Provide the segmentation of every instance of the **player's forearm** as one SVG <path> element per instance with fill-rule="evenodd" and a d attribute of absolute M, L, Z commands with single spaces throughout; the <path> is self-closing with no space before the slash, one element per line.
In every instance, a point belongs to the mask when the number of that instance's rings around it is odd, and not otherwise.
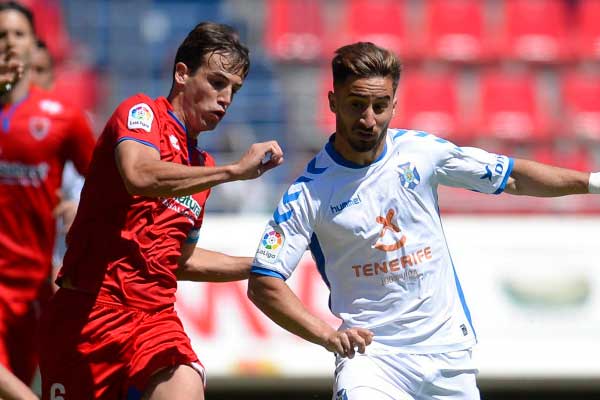
<path fill-rule="evenodd" d="M 334 334 L 335 330 L 328 324 L 315 316 L 308 311 L 297 297 L 291 290 L 283 280 L 277 278 L 262 276 L 251 274 L 248 284 L 248 296 L 255 305 L 273 321 L 286 330 L 311 342 L 326 347 L 327 338 Z"/>
<path fill-rule="evenodd" d="M 237 179 L 234 165 L 207 167 L 188 166 L 157 160 L 149 160 L 138 164 L 137 169 L 132 176 L 126 176 L 124 180 L 127 189 L 130 194 L 152 197 L 173 197 L 191 195 L 211 188 L 219 184 Z"/>
<path fill-rule="evenodd" d="M 176 274 L 178 280 L 214 282 L 225 282 L 241 280 L 248 278 L 251 267 L 252 258 L 248 257 L 237 257 L 199 248 L 195 248 L 191 256 L 184 262 L 179 267 Z"/>
<path fill-rule="evenodd" d="M 520 159 L 515 159 L 514 167 L 506 187 L 505 192 L 516 195 L 524 195 L 540 197 L 555 197 L 574 194 L 581 194 L 588 193 L 589 173 L 572 170 L 543 164 L 532 161 Z"/>
<path fill-rule="evenodd" d="M 7 400 L 40 400 L 24 383 L 19 380 L 10 372 L 0 365 L 0 399 Z"/>

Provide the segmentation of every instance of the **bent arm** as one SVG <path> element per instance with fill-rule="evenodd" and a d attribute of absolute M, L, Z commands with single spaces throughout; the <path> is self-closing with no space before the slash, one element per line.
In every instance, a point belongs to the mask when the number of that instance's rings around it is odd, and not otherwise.
<path fill-rule="evenodd" d="M 199 248 L 192 244 L 188 244 L 183 247 L 182 255 L 176 275 L 178 280 L 213 282 L 226 282 L 247 279 L 250 273 L 252 258 L 248 257 L 240 257 L 230 256 L 222 253 Z"/>
<path fill-rule="evenodd" d="M 206 190 L 216 185 L 236 179 L 232 166 L 212 167 L 189 166 L 162 161 L 158 152 L 153 148 L 131 140 L 125 140 L 118 144 L 115 151 L 116 162 L 127 191 L 132 195 L 139 195 L 151 197 L 172 197 L 190 195 Z"/>
<path fill-rule="evenodd" d="M 131 195 L 139 195 L 151 197 L 172 197 L 190 195 L 209 189 L 219 184 L 236 180 L 244 180 L 257 178 L 267 171 L 280 165 L 283 161 L 283 154 L 277 142 L 273 141 L 253 144 L 239 161 L 231 165 L 206 167 L 200 166 L 189 166 L 163 161 L 156 149 L 132 140 L 124 140 L 117 145 L 115 152 L 116 163 L 127 190 Z M 268 153 L 272 157 L 267 161 L 263 161 Z"/>
<path fill-rule="evenodd" d="M 364 353 L 365 347 L 372 342 L 372 333 L 365 329 L 360 328 L 337 331 L 328 324 L 310 313 L 282 279 L 275 277 L 251 274 L 248 285 L 248 296 L 255 305 L 272 320 L 286 330 L 306 340 L 324 347 L 329 351 L 337 353 L 343 357 L 353 357 L 355 345 L 360 353 Z"/>
<path fill-rule="evenodd" d="M 514 159 L 514 166 L 506 186 L 505 192 L 515 195 L 525 195 L 539 197 L 555 197 L 576 194 L 581 194 L 590 193 L 588 188 L 590 173 L 562 168 L 522 159 Z"/>

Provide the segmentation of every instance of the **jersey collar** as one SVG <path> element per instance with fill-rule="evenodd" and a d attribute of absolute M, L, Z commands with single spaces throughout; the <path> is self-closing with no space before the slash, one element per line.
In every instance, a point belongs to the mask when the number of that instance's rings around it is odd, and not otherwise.
<path fill-rule="evenodd" d="M 344 158 L 340 153 L 336 151 L 333 144 L 335 133 L 330 136 L 330 137 L 325 147 L 327 154 L 338 164 L 348 168 L 357 169 L 368 167 L 378 162 L 384 158 L 387 152 L 387 136 L 386 136 L 383 150 L 379 157 L 369 164 L 365 165 L 361 165 L 348 160 Z"/>

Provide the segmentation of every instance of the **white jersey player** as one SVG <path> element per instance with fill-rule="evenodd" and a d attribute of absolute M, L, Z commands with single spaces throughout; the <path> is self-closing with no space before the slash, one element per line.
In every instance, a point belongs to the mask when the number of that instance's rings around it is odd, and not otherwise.
<path fill-rule="evenodd" d="M 492 194 L 509 193 L 548 196 L 591 192 L 594 174 L 562 169 L 491 153 L 475 148 L 459 147 L 441 138 L 420 131 L 387 129 L 393 113 L 400 68 L 396 56 L 368 42 L 339 48 L 333 61 L 334 91 L 329 93 L 330 107 L 336 114 L 336 132 L 284 195 L 267 226 L 258 246 L 249 283 L 249 296 L 270 318 L 288 330 L 337 354 L 334 399 L 365 400 L 424 399 L 479 399 L 470 349 L 477 341 L 468 309 L 446 242 L 438 209 L 437 187 L 442 184 Z M 337 331 L 310 313 L 285 284 L 306 250 L 310 250 L 323 279 L 330 288 L 330 308 L 343 322 Z"/>

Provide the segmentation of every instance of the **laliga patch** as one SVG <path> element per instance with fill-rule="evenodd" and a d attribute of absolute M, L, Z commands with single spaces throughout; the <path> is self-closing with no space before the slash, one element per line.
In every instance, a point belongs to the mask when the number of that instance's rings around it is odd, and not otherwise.
<path fill-rule="evenodd" d="M 277 259 L 280 252 L 285 242 L 285 237 L 283 231 L 278 227 L 268 226 L 264 232 L 256 254 L 256 259 L 269 263 L 274 263 Z"/>
<path fill-rule="evenodd" d="M 146 103 L 140 103 L 135 105 L 129 110 L 128 119 L 127 125 L 128 129 L 142 129 L 148 132 L 152 131 L 151 130 L 152 122 L 154 117 L 153 113 L 151 109 Z"/>

